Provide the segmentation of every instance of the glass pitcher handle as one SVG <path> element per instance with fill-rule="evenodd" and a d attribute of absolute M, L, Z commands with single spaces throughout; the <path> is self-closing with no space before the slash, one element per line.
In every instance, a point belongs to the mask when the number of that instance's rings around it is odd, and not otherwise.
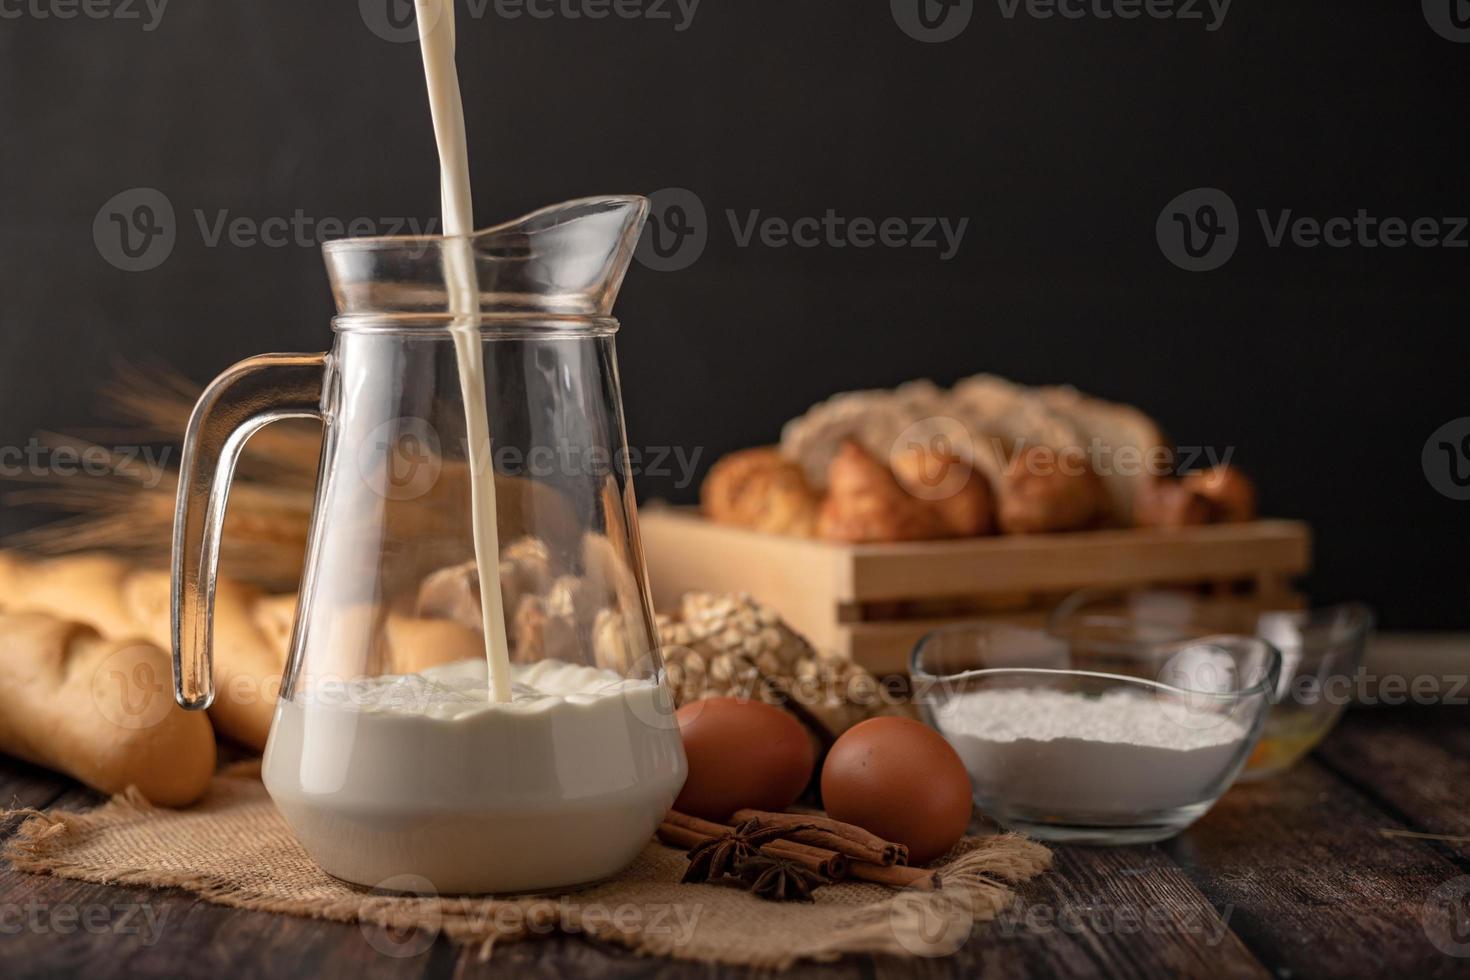
<path fill-rule="evenodd" d="M 246 440 L 266 424 L 288 418 L 324 418 L 322 405 L 328 362 L 326 353 L 261 355 L 239 362 L 222 373 L 204 390 L 192 413 L 183 442 L 172 544 L 172 631 L 175 698 L 184 709 L 206 709 L 216 696 L 212 676 L 213 618 L 219 547 L 233 470 Z"/>

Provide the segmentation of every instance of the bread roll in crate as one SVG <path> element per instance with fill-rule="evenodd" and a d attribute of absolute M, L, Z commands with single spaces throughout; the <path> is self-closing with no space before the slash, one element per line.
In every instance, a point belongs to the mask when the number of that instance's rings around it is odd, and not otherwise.
<path fill-rule="evenodd" d="M 646 507 L 640 519 L 656 604 L 672 603 L 690 589 L 760 595 L 822 650 L 846 656 L 879 675 L 902 672 L 912 645 L 926 631 L 946 623 L 984 617 L 1038 625 L 1059 599 L 1079 587 L 1175 586 L 1272 609 L 1300 605 L 1291 581 L 1310 567 L 1310 534 L 1304 523 L 1257 518 L 1255 488 L 1244 474 L 1230 465 L 1196 466 L 1173 449 L 1158 424 L 1138 409 L 1090 397 L 1070 387 L 1025 387 L 991 375 L 977 375 L 946 390 L 921 380 L 893 389 L 840 393 L 786 424 L 779 445 L 737 451 L 715 462 L 700 490 L 701 508 Z"/>

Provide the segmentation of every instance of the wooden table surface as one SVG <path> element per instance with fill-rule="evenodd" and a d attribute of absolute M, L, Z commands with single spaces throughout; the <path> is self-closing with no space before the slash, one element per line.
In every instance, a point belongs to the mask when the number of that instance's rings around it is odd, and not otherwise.
<path fill-rule="evenodd" d="M 1237 786 L 1188 832 L 1165 844 L 1122 848 L 1059 847 L 1053 871 L 1026 886 L 1003 919 L 977 927 L 958 954 L 935 960 L 852 957 L 830 964 L 798 966 L 791 977 L 875 978 L 899 975 L 1009 978 L 1039 976 L 1336 978 L 1345 977 L 1470 977 L 1470 708 L 1439 706 L 1353 710 L 1312 757 L 1274 781 Z M 734 977 L 749 971 L 637 957 L 620 949 L 565 936 L 503 946 L 485 963 L 440 938 L 419 955 L 395 957 L 377 951 L 358 926 L 222 908 L 182 892 L 99 886 L 5 869 L 0 870 L 0 977 L 175 978 L 351 976 L 359 980 L 485 976 Z M 64 778 L 0 757 L 0 801 L 32 807 L 85 808 L 99 797 Z"/>

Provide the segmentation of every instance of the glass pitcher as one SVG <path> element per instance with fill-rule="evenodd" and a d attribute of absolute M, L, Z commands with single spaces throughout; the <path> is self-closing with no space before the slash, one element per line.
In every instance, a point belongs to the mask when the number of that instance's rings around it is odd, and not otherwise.
<path fill-rule="evenodd" d="M 602 879 L 628 864 L 650 837 L 683 784 L 685 761 L 663 674 L 636 521 L 610 311 L 647 211 L 639 196 L 569 201 L 470 237 L 480 311 L 456 339 L 446 280 L 453 262 L 467 259 L 466 240 L 428 236 L 345 239 L 323 246 L 337 310 L 330 353 L 261 355 L 232 366 L 205 390 L 190 421 L 184 446 L 173 552 L 175 686 L 180 704 L 197 710 L 212 703 L 212 611 L 220 533 L 233 465 L 246 438 L 269 422 L 294 416 L 322 419 L 324 438 L 309 542 L 289 655 L 263 764 L 265 785 L 305 849 L 325 871 L 357 884 L 436 893 L 534 891 Z M 497 701 L 490 684 L 472 525 L 471 488 L 493 485 L 501 605 L 513 687 L 509 701 Z M 466 349 L 482 357 L 488 443 L 472 454 L 460 360 Z"/>

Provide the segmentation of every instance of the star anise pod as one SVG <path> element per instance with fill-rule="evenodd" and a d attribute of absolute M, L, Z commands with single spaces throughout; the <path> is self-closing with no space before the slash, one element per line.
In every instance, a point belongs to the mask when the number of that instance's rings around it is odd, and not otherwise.
<path fill-rule="evenodd" d="M 758 821 L 750 820 L 724 834 L 699 843 L 688 852 L 689 866 L 681 880 L 683 883 L 716 881 L 734 872 L 741 863 L 756 855 L 761 845 L 790 833 L 789 828 L 775 827 L 761 827 Z"/>
<path fill-rule="evenodd" d="M 813 902 L 811 891 L 818 886 L 829 883 L 827 878 L 795 862 L 758 853 L 739 864 L 738 875 L 756 896 L 773 901 L 794 901 Z"/>

